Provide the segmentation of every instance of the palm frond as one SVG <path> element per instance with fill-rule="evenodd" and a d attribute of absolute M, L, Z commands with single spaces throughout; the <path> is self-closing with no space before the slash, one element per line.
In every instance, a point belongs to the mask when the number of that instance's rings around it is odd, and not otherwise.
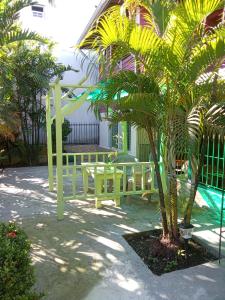
<path fill-rule="evenodd" d="M 35 33 L 36 32 L 31 32 L 28 30 L 20 30 L 20 29 L 16 31 L 12 30 L 5 33 L 0 33 L 0 46 L 4 46 L 8 45 L 12 43 L 18 42 L 26 40 L 34 40 L 39 41 L 44 43 L 48 40 Z"/>
<path fill-rule="evenodd" d="M 224 103 L 216 104 L 211 107 L 207 112 L 205 116 L 205 125 L 207 133 L 210 135 L 217 133 L 218 134 L 224 135 L 225 131 L 225 101 Z"/>
<path fill-rule="evenodd" d="M 208 36 L 202 40 L 202 42 L 192 49 L 192 54 L 190 57 L 189 63 L 185 75 L 189 77 L 188 81 L 193 82 L 197 80 L 199 76 L 207 72 L 210 66 L 211 68 L 210 72 L 216 71 L 220 68 L 225 56 L 225 28 L 220 29 L 215 31 L 212 35 Z"/>
<path fill-rule="evenodd" d="M 184 1 L 181 1 L 179 5 L 177 5 L 172 14 L 165 34 L 166 38 L 168 44 L 181 62 L 189 55 L 189 51 L 196 42 L 198 42 L 199 38 L 198 32 L 202 32 L 205 18 L 216 10 L 224 6 L 224 0 L 188 0 Z"/>

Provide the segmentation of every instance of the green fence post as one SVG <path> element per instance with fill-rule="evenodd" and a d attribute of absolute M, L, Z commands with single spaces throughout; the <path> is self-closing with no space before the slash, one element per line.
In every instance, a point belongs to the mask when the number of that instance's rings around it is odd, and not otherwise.
<path fill-rule="evenodd" d="M 207 149 L 207 164 L 206 179 L 206 185 L 208 185 L 208 177 L 209 173 L 208 175 L 209 171 L 209 137 L 208 135 Z"/>
<path fill-rule="evenodd" d="M 48 163 L 48 175 L 49 187 L 49 191 L 53 191 L 53 165 L 52 146 L 52 141 L 51 122 L 51 104 L 50 95 L 50 91 L 49 91 L 46 98 L 46 116 L 47 142 Z"/>
<path fill-rule="evenodd" d="M 212 160 L 211 175 L 211 181 L 210 185 L 213 186 L 214 186 L 214 169 L 215 153 L 215 136 L 213 133 L 213 141 L 212 156 Z"/>
<path fill-rule="evenodd" d="M 63 160 L 62 153 L 62 123 L 61 102 L 61 88 L 58 79 L 55 84 L 54 94 L 55 100 L 55 110 L 56 116 L 55 120 L 56 124 L 56 161 L 57 165 L 56 167 L 57 189 L 57 214 L 58 220 L 62 220 L 64 216 L 64 209 L 63 188 L 63 163 L 62 158 Z"/>
<path fill-rule="evenodd" d="M 220 173 L 219 175 L 220 171 L 219 167 L 220 165 L 220 149 L 221 141 L 221 137 L 222 136 L 218 135 L 218 139 L 217 148 L 218 146 L 217 153 L 217 164 L 216 171 L 217 169 L 216 173 L 217 177 L 216 184 L 216 188 L 220 187 L 219 186 L 219 177 Z"/>
<path fill-rule="evenodd" d="M 225 137 L 224 135 L 223 142 L 223 152 L 222 167 L 222 177 L 223 179 L 223 175 L 225 171 Z M 223 183 L 222 181 L 221 188 L 223 187 Z"/>

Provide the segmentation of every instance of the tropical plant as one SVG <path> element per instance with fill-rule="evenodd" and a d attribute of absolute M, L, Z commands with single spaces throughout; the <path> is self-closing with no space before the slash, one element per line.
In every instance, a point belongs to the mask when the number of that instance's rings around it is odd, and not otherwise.
<path fill-rule="evenodd" d="M 72 132 L 72 129 L 70 125 L 70 121 L 66 119 L 64 119 L 64 121 L 62 125 L 62 142 L 65 143 L 69 134 Z M 56 150 L 56 126 L 55 121 L 54 119 L 52 126 L 52 136 L 53 152 L 57 151 Z"/>
<path fill-rule="evenodd" d="M 30 0 L 0 0 L 0 30 L 1 31 L 0 38 L 0 58 L 1 80 L 8 71 L 9 73 L 8 64 L 9 60 L 7 59 L 8 57 L 9 51 L 8 47 L 14 46 L 17 42 L 27 40 L 37 40 L 45 43 L 45 39 L 41 37 L 37 34 L 33 32 L 26 30 L 21 29 L 17 22 L 19 15 L 20 10 L 34 3 Z M 18 131 L 19 124 L 18 120 L 18 116 L 12 108 L 12 104 L 7 101 L 5 102 L 1 97 L 0 106 L 0 137 L 2 146 L 9 141 L 13 141 Z M 1 83 L 1 93 L 4 89 Z"/>
<path fill-rule="evenodd" d="M 23 40 L 35 40 L 44 41 L 44 39 L 37 34 L 37 33 L 26 30 L 21 29 L 17 22 L 19 16 L 19 12 L 24 8 L 29 6 L 34 2 L 31 0 L 1 0 L 0 3 L 0 33 L 1 31 L 0 40 L 0 50 L 4 52 L 4 47 L 9 45 L 10 44 Z"/>
<path fill-rule="evenodd" d="M 17 44 L 17 48 L 11 48 L 7 58 L 8 72 L 1 76 L 1 81 L 2 89 L 0 93 L 1 97 L 5 103 L 8 102 L 13 103 L 14 111 L 18 118 L 22 133 L 22 139 L 25 146 L 27 159 L 30 164 L 38 162 L 38 157 L 40 142 L 40 133 L 45 124 L 45 105 L 43 101 L 43 97 L 46 93 L 49 86 L 50 80 L 56 76 L 61 76 L 63 72 L 69 68 L 57 63 L 51 52 L 51 47 L 45 46 L 44 51 L 41 44 L 35 42 L 27 44 L 23 43 Z M 42 130 L 43 135 L 44 130 Z"/>
<path fill-rule="evenodd" d="M 162 123 L 162 113 L 164 110 L 165 103 L 159 87 L 152 77 L 140 73 L 136 74 L 133 72 L 128 70 L 124 70 L 110 77 L 110 78 L 103 88 L 103 94 L 98 96 L 100 100 L 93 103 L 93 106 L 95 110 L 105 105 L 110 112 L 106 118 L 113 123 L 117 123 L 121 121 L 126 121 L 130 123 L 130 125 L 140 128 L 144 128 L 148 134 L 152 156 L 155 166 L 155 170 L 158 184 L 160 205 L 164 233 L 165 237 L 169 233 L 166 215 L 166 210 L 163 187 L 159 162 L 157 150 L 158 146 L 155 140 L 155 128 L 159 128 L 159 124 Z M 124 97 L 124 90 L 128 95 Z"/>
<path fill-rule="evenodd" d="M 9 300 L 13 299 L 18 300 L 24 299 L 31 300 L 39 300 L 43 297 L 41 295 L 31 290 L 35 282 L 34 273 L 30 255 L 31 247 L 30 242 L 26 234 L 20 227 L 13 223 L 6 224 L 4 223 L 0 223 L 0 290 L 0 298 L 3 300 Z"/>
<path fill-rule="evenodd" d="M 197 161 L 195 151 L 199 152 L 203 144 L 203 137 L 208 128 L 221 130 L 223 126 L 222 117 L 218 117 L 220 112 L 224 113 L 224 104 L 219 102 L 219 98 L 214 94 L 212 102 L 212 92 L 215 88 L 213 79 L 224 58 L 225 48 L 224 36 L 225 30 L 221 23 L 217 27 L 210 30 L 205 26 L 205 19 L 213 12 L 224 7 L 225 0 L 188 0 L 173 2 L 164 0 L 148 1 L 125 1 L 126 8 L 131 10 L 127 17 L 122 14 L 119 6 L 110 9 L 100 19 L 96 26 L 90 32 L 80 47 L 85 46 L 96 50 L 100 64 L 104 63 L 101 69 L 108 78 L 118 70 L 118 63 L 125 57 L 131 55 L 135 58 L 136 70 L 154 81 L 161 90 L 161 95 L 164 94 L 164 109 L 161 114 L 161 129 L 164 152 L 164 160 L 168 173 L 168 201 L 170 210 L 167 216 L 170 226 L 170 234 L 175 240 L 178 236 L 177 189 L 176 156 L 186 150 L 192 162 Z M 145 16 L 146 26 L 137 25 L 135 19 L 136 7 L 140 5 L 144 6 L 147 12 Z M 190 214 L 193 203 L 193 196 L 198 182 L 194 179 L 194 188 L 191 193 L 188 208 L 189 217 L 185 218 L 186 226 L 190 221 Z M 193 178 L 197 178 L 200 167 L 198 162 L 198 167 L 192 167 Z M 105 60 L 105 54 L 111 46 L 113 51 L 110 60 Z M 140 92 L 139 98 L 135 95 L 136 103 L 140 106 L 142 96 Z M 221 91 L 220 87 L 225 87 L 222 82 L 215 87 Z M 210 74 L 206 76 L 210 66 L 211 68 Z M 158 101 L 162 102 L 162 97 L 158 97 Z M 123 81 L 125 91 L 127 84 Z M 148 102 L 153 102 L 151 97 Z"/>

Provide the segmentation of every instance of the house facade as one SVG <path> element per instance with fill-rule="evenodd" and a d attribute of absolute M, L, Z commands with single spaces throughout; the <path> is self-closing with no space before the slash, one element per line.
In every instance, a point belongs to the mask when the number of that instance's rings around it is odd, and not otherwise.
<path fill-rule="evenodd" d="M 150 147 L 147 135 L 145 130 L 139 129 L 133 127 L 128 124 L 127 132 L 128 142 L 127 140 L 128 148 L 128 153 L 133 156 L 137 157 L 141 161 L 149 161 Z M 110 122 L 102 120 L 100 123 L 100 146 L 111 149 L 122 150 L 122 128 L 121 124 L 111 124 Z M 121 5 L 121 12 L 125 13 L 127 11 L 123 12 L 123 0 L 104 0 L 100 2 L 100 3 L 92 17 L 85 28 L 78 41 L 77 44 L 80 44 L 101 14 L 109 8 L 115 5 Z M 133 56 L 128 56 L 123 59 L 119 62 L 118 69 L 120 70 L 130 70 L 136 72 L 136 64 Z M 144 16 L 146 12 L 144 8 L 137 8 L 136 19 L 137 24 L 145 25 L 146 23 Z M 112 54 L 112 49 L 111 47 L 106 50 L 105 56 L 109 58 Z M 101 114 L 104 120 L 104 112 Z"/>

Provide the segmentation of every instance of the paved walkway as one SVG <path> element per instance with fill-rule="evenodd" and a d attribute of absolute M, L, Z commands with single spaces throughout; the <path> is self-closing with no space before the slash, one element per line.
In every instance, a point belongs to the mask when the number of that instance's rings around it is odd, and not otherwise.
<path fill-rule="evenodd" d="M 65 220 L 58 222 L 56 218 L 56 195 L 47 191 L 47 167 L 37 167 L 35 168 L 22 168 L 6 170 L 5 176 L 0 178 L 0 219 L 5 221 L 14 219 L 21 223 L 32 241 L 33 248 L 32 253 L 37 279 L 37 289 L 45 292 L 44 300 L 128 300 L 187 300 L 225 300 L 225 264 L 220 265 L 216 262 L 166 274 L 159 277 L 152 274 L 122 237 L 122 234 L 151 229 L 159 225 L 159 216 L 157 204 L 149 204 L 135 198 L 130 205 L 123 203 L 121 208 L 115 208 L 110 200 L 102 210 L 94 209 L 94 202 L 78 201 L 72 201 L 66 204 Z M 203 210 L 194 210 L 193 221 L 197 227 L 196 234 L 208 244 L 215 247 L 218 240 L 217 230 L 218 226 L 211 211 Z"/>

